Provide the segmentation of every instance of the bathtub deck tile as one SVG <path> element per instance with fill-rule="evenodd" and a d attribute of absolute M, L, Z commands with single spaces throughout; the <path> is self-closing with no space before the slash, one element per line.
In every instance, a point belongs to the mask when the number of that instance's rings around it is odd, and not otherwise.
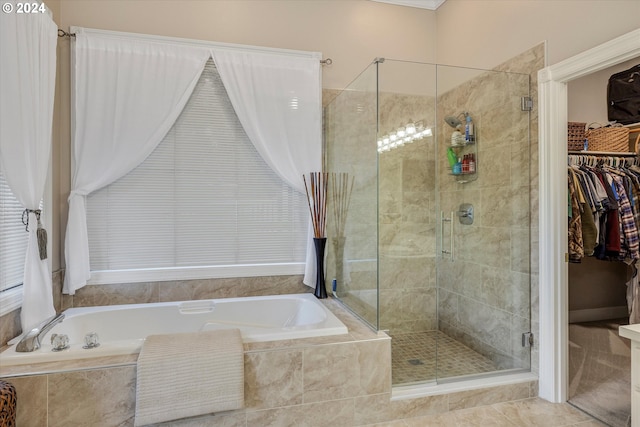
<path fill-rule="evenodd" d="M 0 366 L 0 377 L 10 378 L 28 375 L 36 375 L 67 372 L 93 369 L 97 369 L 127 366 L 135 366 L 137 360 L 138 354 L 131 355 L 109 356 L 95 358 L 91 358 L 42 363 L 7 366 Z"/>
<path fill-rule="evenodd" d="M 381 394 L 363 396 L 355 398 L 354 425 L 370 425 L 392 421 L 397 418 L 393 413 L 393 412 L 390 402 L 391 393 L 385 393 Z"/>
<path fill-rule="evenodd" d="M 89 426 L 102 427 L 128 425 L 132 425 L 135 411 L 135 397 L 136 375 L 134 366 L 116 368 L 56 374 L 48 375 L 48 426 Z"/>
<path fill-rule="evenodd" d="M 273 341 L 244 343 L 245 352 L 249 352 L 275 350 L 283 348 L 301 348 L 316 345 L 334 344 L 340 342 L 353 342 L 354 340 L 350 334 L 341 334 L 343 335 L 324 336 L 305 338 L 294 339 Z"/>
<path fill-rule="evenodd" d="M 5 379 L 9 382 L 14 385 L 18 399 L 17 402 L 16 424 L 19 426 L 47 426 L 47 376 L 33 376 L 28 377 L 9 379 Z"/>
<path fill-rule="evenodd" d="M 358 352 L 359 382 L 360 390 L 358 395 L 365 395 L 391 392 L 391 345 L 389 340 L 372 340 L 354 343 Z"/>
<path fill-rule="evenodd" d="M 340 302 L 332 298 L 322 299 L 322 303 L 338 317 L 347 327 L 353 340 L 371 339 L 376 338 L 381 336 L 381 334 L 369 327 L 343 307 Z"/>
<path fill-rule="evenodd" d="M 249 354 L 245 354 L 245 403 L 247 407 L 254 409 L 261 409 L 302 404 L 303 397 L 302 368 L 302 351 L 269 351 Z"/>
<path fill-rule="evenodd" d="M 362 394 L 359 385 L 359 374 L 358 353 L 356 346 L 352 343 L 313 347 L 304 350 L 303 368 L 304 398 L 304 403 L 317 402 L 350 397 Z"/>

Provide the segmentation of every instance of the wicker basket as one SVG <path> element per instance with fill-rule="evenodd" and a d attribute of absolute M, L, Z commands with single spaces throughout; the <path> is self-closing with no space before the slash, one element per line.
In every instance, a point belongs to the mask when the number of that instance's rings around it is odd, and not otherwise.
<path fill-rule="evenodd" d="M 16 389 L 11 383 L 0 380 L 0 427 L 16 427 L 17 398 Z"/>
<path fill-rule="evenodd" d="M 587 126 L 585 133 L 585 135 L 588 141 L 588 151 L 629 152 L 629 129 L 620 125 L 615 125 L 603 126 L 597 123 L 592 123 Z M 595 125 L 599 127 L 591 127 Z"/>
<path fill-rule="evenodd" d="M 587 123 L 579 122 L 568 122 L 568 150 L 584 150 L 585 128 Z"/>

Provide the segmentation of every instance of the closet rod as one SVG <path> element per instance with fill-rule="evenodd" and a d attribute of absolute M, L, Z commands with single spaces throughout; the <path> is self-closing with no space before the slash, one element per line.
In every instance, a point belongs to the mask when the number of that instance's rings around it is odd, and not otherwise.
<path fill-rule="evenodd" d="M 634 152 L 615 152 L 593 151 L 580 151 L 570 150 L 567 154 L 587 155 L 598 156 L 598 155 L 623 157 L 634 157 L 638 154 Z"/>

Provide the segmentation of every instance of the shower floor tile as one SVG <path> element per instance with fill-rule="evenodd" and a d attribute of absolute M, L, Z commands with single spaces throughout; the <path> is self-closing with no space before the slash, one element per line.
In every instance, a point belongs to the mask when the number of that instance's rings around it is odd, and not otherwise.
<path fill-rule="evenodd" d="M 392 340 L 392 381 L 394 385 L 405 384 L 436 380 L 436 372 L 440 378 L 477 374 L 498 370 L 492 361 L 440 331 L 428 331 L 415 333 L 391 334 Z M 438 352 L 438 357 L 436 360 L 436 348 Z"/>

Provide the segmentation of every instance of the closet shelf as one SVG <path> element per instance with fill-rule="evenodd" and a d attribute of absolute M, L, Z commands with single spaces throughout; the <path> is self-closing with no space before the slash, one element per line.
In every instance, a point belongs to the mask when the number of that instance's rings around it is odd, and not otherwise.
<path fill-rule="evenodd" d="M 633 157 L 637 155 L 635 152 L 615 152 L 595 151 L 573 150 L 569 150 L 567 154 L 590 155 L 602 155 L 606 156 L 629 157 Z"/>

